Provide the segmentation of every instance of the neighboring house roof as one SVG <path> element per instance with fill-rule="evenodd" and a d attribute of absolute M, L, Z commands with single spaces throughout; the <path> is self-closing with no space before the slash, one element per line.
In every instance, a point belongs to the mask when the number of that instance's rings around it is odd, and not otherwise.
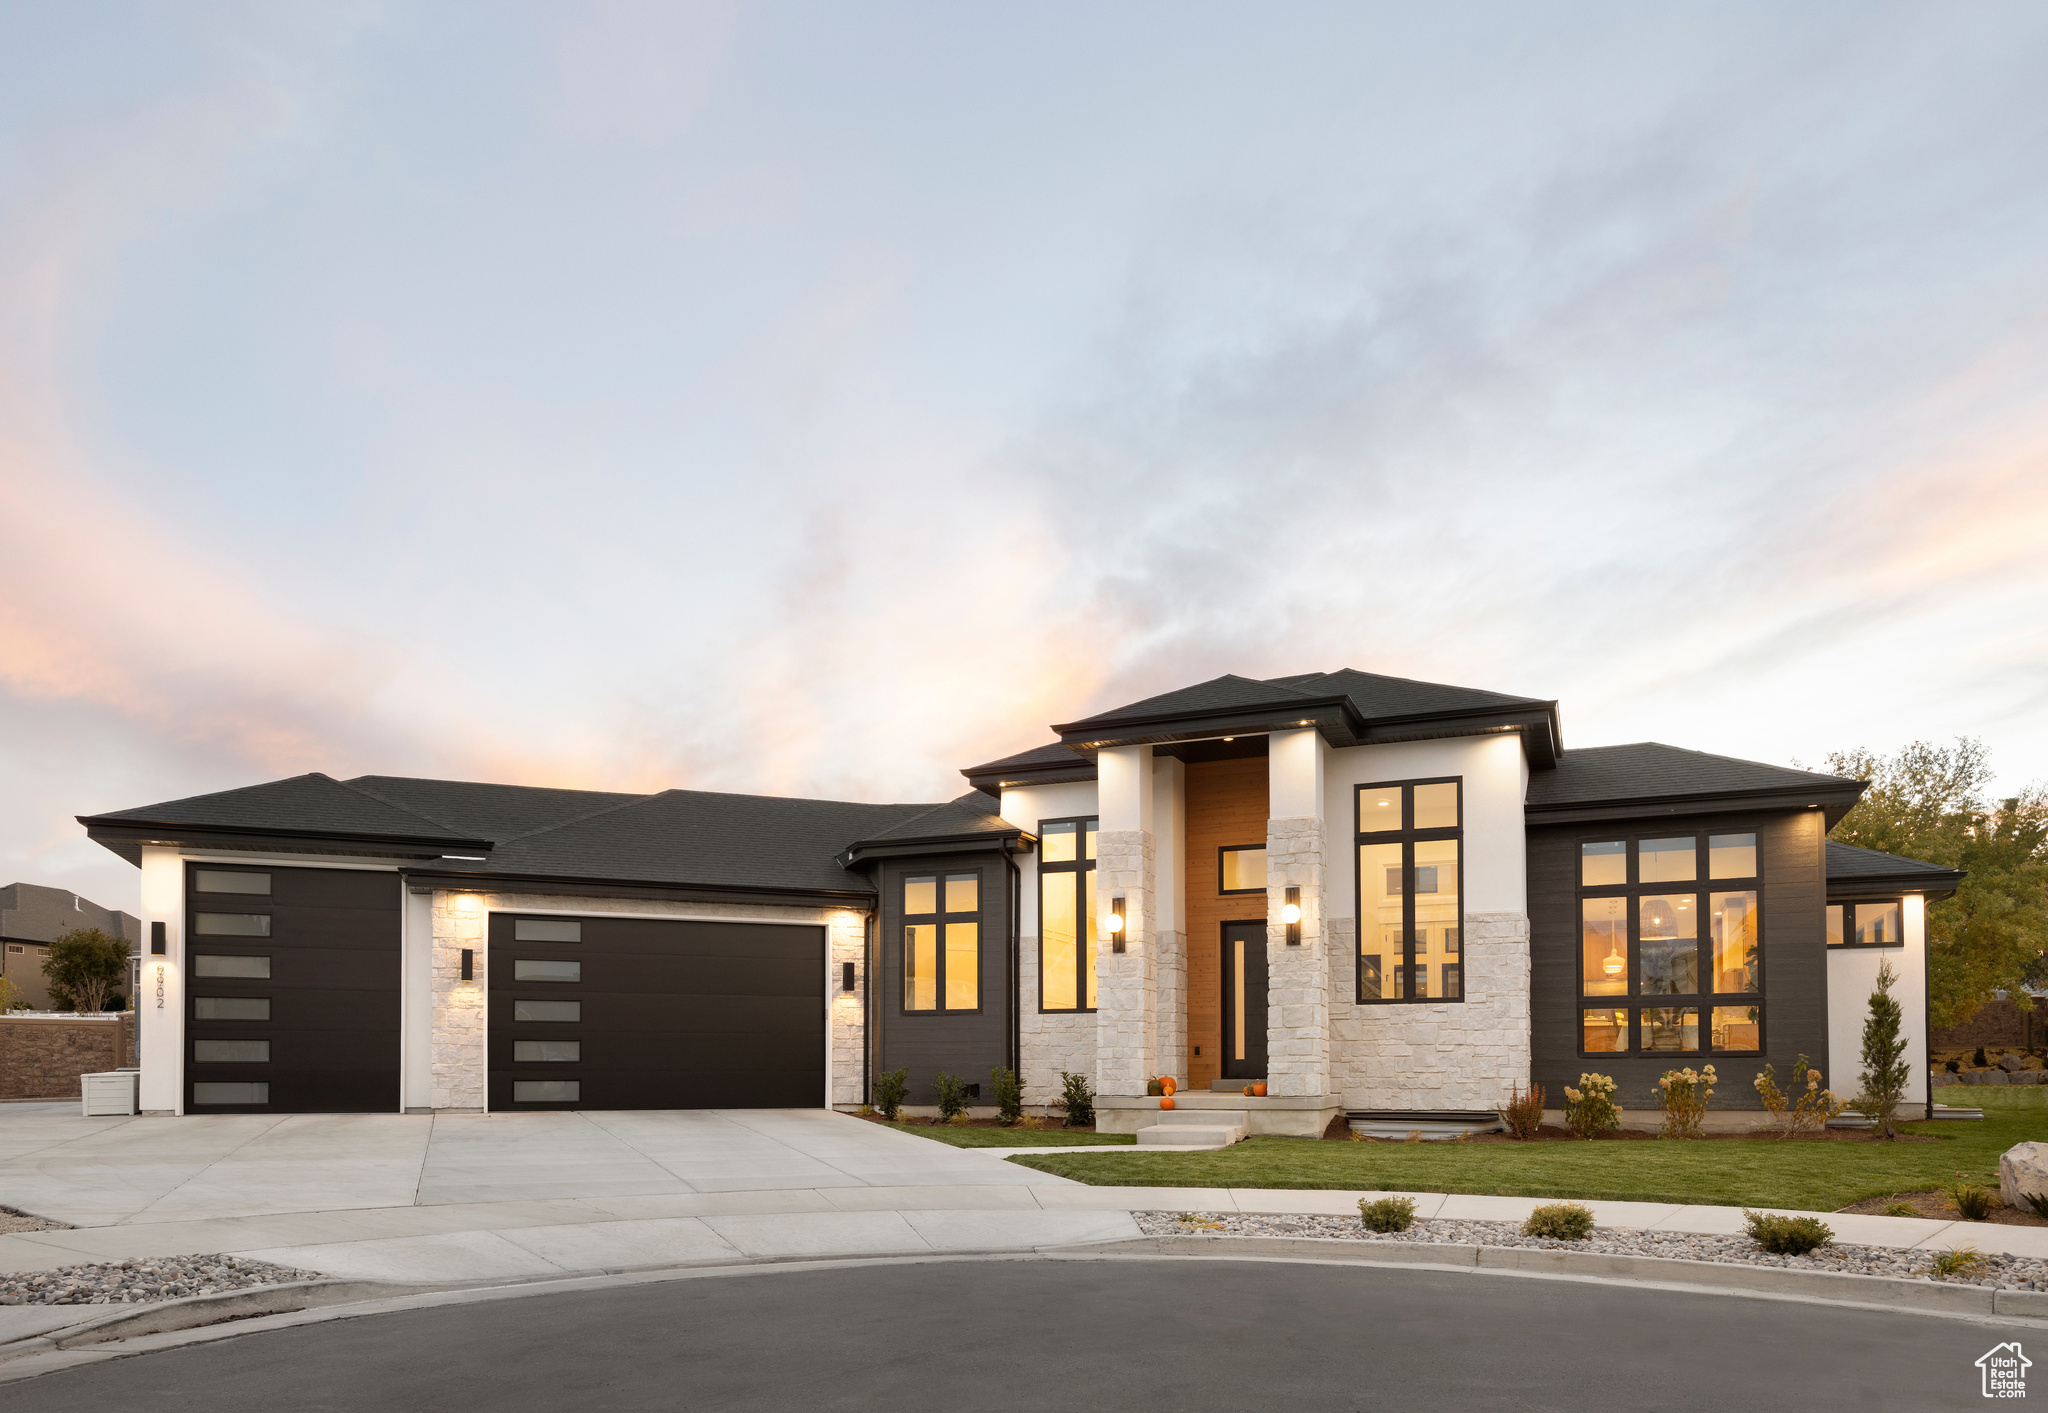
<path fill-rule="evenodd" d="M 1685 813 L 1707 805 L 1717 809 L 1810 805 L 1822 807 L 1830 827 L 1846 813 L 1867 786 L 1866 782 L 1648 742 L 1605 747 L 1576 748 L 1561 758 L 1556 769 L 1531 775 L 1524 807 L 1532 822 L 1568 822 L 1579 819 Z"/>
<path fill-rule="evenodd" d="M 95 928 L 133 942 L 141 939 L 140 919 L 124 912 L 103 907 L 68 890 L 19 882 L 0 888 L 0 938 L 20 942 L 49 943 L 65 932 L 81 928 Z"/>
<path fill-rule="evenodd" d="M 1967 874 L 1962 870 L 1830 840 L 1826 847 L 1826 870 L 1830 896 L 1848 896 L 1861 891 L 1889 892 L 1919 892 L 1938 897 L 1950 896 Z"/>

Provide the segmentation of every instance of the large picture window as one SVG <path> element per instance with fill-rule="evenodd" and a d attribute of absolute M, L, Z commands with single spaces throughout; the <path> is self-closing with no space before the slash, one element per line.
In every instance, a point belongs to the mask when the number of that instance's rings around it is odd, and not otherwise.
<path fill-rule="evenodd" d="M 1097 1006 L 1095 916 L 1097 820 L 1090 817 L 1040 822 L 1039 900 L 1040 904 L 1040 1010 L 1046 1012 L 1092 1012 Z"/>
<path fill-rule="evenodd" d="M 1700 833 L 1581 842 L 1578 882 L 1580 1054 L 1762 1054 L 1763 987 L 1759 871 L 1755 833 Z"/>
<path fill-rule="evenodd" d="M 1827 946 L 1880 947 L 1894 948 L 1903 946 L 1902 905 L 1898 898 L 1828 905 L 1826 909 Z"/>
<path fill-rule="evenodd" d="M 910 1012 L 966 1012 L 980 1009 L 979 949 L 980 877 L 978 872 L 907 875 L 902 879 L 903 945 L 903 1010 Z"/>
<path fill-rule="evenodd" d="M 1460 778 L 1364 784 L 1355 790 L 1358 929 L 1357 1000 L 1362 1003 L 1458 1001 L 1464 998 L 1462 967 L 1462 811 Z"/>

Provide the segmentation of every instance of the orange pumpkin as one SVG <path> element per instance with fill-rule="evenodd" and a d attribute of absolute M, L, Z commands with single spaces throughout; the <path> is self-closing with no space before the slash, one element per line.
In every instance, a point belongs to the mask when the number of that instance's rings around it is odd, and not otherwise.
<path fill-rule="evenodd" d="M 1251 1097 L 1254 1091 L 1252 1084 L 1246 1084 L 1242 1090 L 1242 1095 L 1246 1097 Z"/>
<path fill-rule="evenodd" d="M 1252 1084 L 1251 1089 L 1254 1096 L 1259 1097 L 1264 1097 L 1267 1093 L 1267 1084 L 1262 1082 Z"/>
<path fill-rule="evenodd" d="M 1162 1076 L 1161 1081 L 1165 1094 L 1171 1096 L 1177 1092 L 1177 1081 L 1171 1076 Z"/>
<path fill-rule="evenodd" d="M 1163 1110 L 1171 1110 L 1175 1108 L 1175 1101 L 1170 1095 L 1161 1098 L 1159 1107 Z"/>

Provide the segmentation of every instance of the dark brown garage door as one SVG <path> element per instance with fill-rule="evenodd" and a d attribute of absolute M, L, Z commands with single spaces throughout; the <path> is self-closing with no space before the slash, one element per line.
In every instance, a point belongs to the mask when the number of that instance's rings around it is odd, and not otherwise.
<path fill-rule="evenodd" d="M 187 865 L 186 974 L 187 1112 L 396 1112 L 399 1106 L 400 1034 L 400 886 L 395 872 Z"/>
<path fill-rule="evenodd" d="M 497 915 L 491 916 L 488 964 L 490 1105 L 496 1111 L 531 1108 L 649 1109 L 823 1106 L 825 1086 L 824 933 L 819 927 L 732 923 Z"/>

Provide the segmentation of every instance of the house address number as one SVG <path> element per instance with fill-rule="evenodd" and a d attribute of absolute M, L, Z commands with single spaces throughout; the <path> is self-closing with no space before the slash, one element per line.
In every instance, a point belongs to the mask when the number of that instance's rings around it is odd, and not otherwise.
<path fill-rule="evenodd" d="M 164 985 L 165 967 L 160 964 L 156 970 L 156 985 L 155 990 L 156 1008 L 163 1009 L 165 1004 L 165 989 Z"/>

